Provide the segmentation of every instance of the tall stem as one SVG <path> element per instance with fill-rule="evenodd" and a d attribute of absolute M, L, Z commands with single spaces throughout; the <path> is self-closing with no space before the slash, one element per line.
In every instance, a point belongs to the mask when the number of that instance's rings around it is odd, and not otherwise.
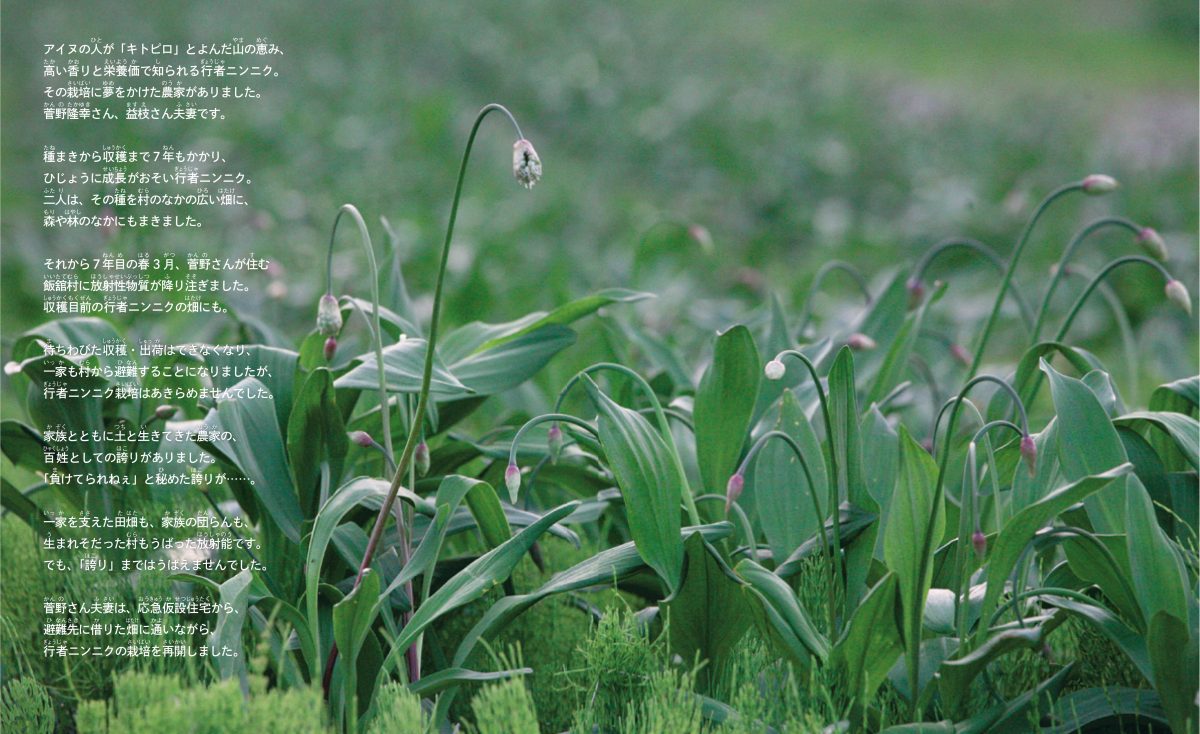
<path fill-rule="evenodd" d="M 438 269 L 420 390 L 417 403 L 406 440 L 400 456 L 396 463 L 396 470 L 369 537 L 362 561 L 355 578 L 353 588 L 357 589 L 367 568 L 369 568 L 383 533 L 403 479 L 407 473 L 420 438 L 428 403 L 434 356 L 436 347 L 445 274 L 466 172 L 476 135 L 483 120 L 491 111 L 499 111 L 507 117 L 516 129 L 518 138 L 523 139 L 519 126 L 509 111 L 501 105 L 492 103 L 483 107 L 478 113 L 471 129 L 460 166 Z M 330 652 L 330 662 L 326 672 L 326 691 L 333 663 L 338 655 L 335 646 Z M 383 363 L 380 359 L 379 370 L 383 371 Z"/>
<path fill-rule="evenodd" d="M 1082 242 L 1092 234 L 1106 227 L 1124 227 L 1137 236 L 1140 230 L 1137 225 L 1128 219 L 1121 217 L 1106 217 L 1088 224 L 1075 235 L 1064 249 L 1053 272 L 1050 283 L 1047 287 L 1032 330 L 1030 343 L 1031 347 L 1037 343 L 1041 330 L 1047 316 L 1051 300 L 1058 285 L 1066 273 L 1068 263 Z"/>
<path fill-rule="evenodd" d="M 360 241 L 366 253 L 370 272 L 370 280 L 373 311 L 373 329 L 372 340 L 378 367 L 378 396 L 381 411 L 383 444 L 389 463 L 394 455 L 392 440 L 389 410 L 389 399 L 384 368 L 381 325 L 378 269 L 368 228 L 358 209 L 348 202 L 340 207 L 333 223 L 327 256 L 326 281 L 326 294 L 332 296 L 332 259 L 337 227 L 343 215 L 348 214 L 355 220 L 360 233 Z"/>
<path fill-rule="evenodd" d="M 954 249 L 964 249 L 977 255 L 1001 273 L 1005 271 L 1005 263 L 993 248 L 982 242 L 971 238 L 961 237 L 954 237 L 939 242 L 928 249 L 914 265 L 911 279 L 919 284 L 924 277 L 926 271 L 938 257 Z M 1028 304 L 1017 286 L 1011 286 L 1012 296 L 1027 326 L 1032 324 L 1033 316 Z"/>
<path fill-rule="evenodd" d="M 997 320 L 1006 295 L 1010 287 L 1017 265 L 1034 227 L 1042 215 L 1051 204 L 1059 198 L 1071 192 L 1084 189 L 1083 182 L 1075 182 L 1060 187 L 1052 192 L 1042 201 L 1026 224 L 1019 238 L 1006 268 L 1000 288 L 976 349 L 973 359 L 966 376 L 968 380 L 975 376 L 982 361 L 986 347 Z"/>

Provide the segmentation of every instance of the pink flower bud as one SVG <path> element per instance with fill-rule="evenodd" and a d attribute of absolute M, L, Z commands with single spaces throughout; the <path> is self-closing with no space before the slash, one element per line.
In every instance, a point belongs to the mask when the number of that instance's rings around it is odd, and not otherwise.
<path fill-rule="evenodd" d="M 972 358 L 968 351 L 960 344 L 954 343 L 949 348 L 951 354 L 954 359 L 965 366 L 970 366 L 972 362 Z"/>
<path fill-rule="evenodd" d="M 423 476 L 427 474 L 430 468 L 431 460 L 429 447 L 423 439 L 416 447 L 414 454 L 414 462 L 418 475 Z"/>
<path fill-rule="evenodd" d="M 744 489 L 744 477 L 740 471 L 733 474 L 728 480 L 726 490 L 726 513 L 728 513 L 733 504 L 741 495 Z"/>
<path fill-rule="evenodd" d="M 926 291 L 924 284 L 919 278 L 909 278 L 906 284 L 908 295 L 908 309 L 913 310 L 920 306 L 924 299 Z"/>
<path fill-rule="evenodd" d="M 1160 234 L 1153 228 L 1149 227 L 1144 227 L 1139 230 L 1136 241 L 1148 255 L 1160 261 L 1166 261 L 1168 258 L 1168 252 L 1164 241 Z"/>
<path fill-rule="evenodd" d="M 1021 437 L 1019 447 L 1020 453 L 1028 467 L 1030 477 L 1036 476 L 1037 451 L 1034 439 L 1030 435 L 1026 434 Z"/>
<path fill-rule="evenodd" d="M 688 227 L 688 235 L 706 252 L 711 252 L 713 249 L 713 240 L 708 230 L 704 226 L 697 224 L 693 224 Z"/>
<path fill-rule="evenodd" d="M 868 351 L 876 348 L 877 345 L 874 339 L 865 334 L 856 332 L 849 336 L 846 343 L 852 350 L 859 351 Z"/>
<path fill-rule="evenodd" d="M 154 415 L 156 419 L 166 421 L 174 417 L 178 411 L 178 408 L 173 405 L 165 404 L 158 406 L 155 410 Z"/>
<path fill-rule="evenodd" d="M 1116 190 L 1119 185 L 1117 181 L 1110 176 L 1102 174 L 1091 174 L 1084 178 L 1081 183 L 1081 187 L 1084 193 L 1095 196 L 1109 193 Z"/>
<path fill-rule="evenodd" d="M 551 426 L 547 433 L 547 441 L 550 454 L 553 461 L 556 461 L 562 450 L 564 441 L 563 433 L 557 422 L 551 424 Z"/>
<path fill-rule="evenodd" d="M 323 350 L 324 357 L 327 362 L 331 361 L 335 354 L 337 349 L 338 343 L 336 338 L 331 336 L 326 339 Z"/>
<path fill-rule="evenodd" d="M 1185 286 L 1178 279 L 1169 279 L 1165 286 L 1165 294 L 1168 300 L 1175 304 L 1189 316 L 1192 314 L 1192 309 L 1190 296 Z"/>
<path fill-rule="evenodd" d="M 971 536 L 971 543 L 977 557 L 981 559 L 986 555 L 987 549 L 987 537 L 980 529 L 976 529 Z"/>
<path fill-rule="evenodd" d="M 507 467 L 504 477 L 505 483 L 511 500 L 516 501 L 521 483 L 521 472 L 518 466 L 514 463 L 510 463 Z"/>
<path fill-rule="evenodd" d="M 925 438 L 920 442 L 921 447 L 931 455 L 934 453 L 934 444 L 932 438 Z"/>
<path fill-rule="evenodd" d="M 372 448 L 375 444 L 374 439 L 366 432 L 361 430 L 352 432 L 349 435 L 350 440 L 357 446 L 365 448 Z"/>

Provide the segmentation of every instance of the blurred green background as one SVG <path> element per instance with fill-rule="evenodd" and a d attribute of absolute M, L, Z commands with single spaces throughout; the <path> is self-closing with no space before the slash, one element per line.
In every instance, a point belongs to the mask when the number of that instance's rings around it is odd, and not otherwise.
<path fill-rule="evenodd" d="M 500 118 L 488 119 L 471 165 L 448 282 L 448 320 L 504 321 L 612 285 L 659 292 L 659 300 L 638 307 L 641 321 L 673 341 L 705 340 L 710 329 L 755 316 L 773 293 L 795 315 L 815 270 L 831 257 L 851 261 L 877 283 L 943 236 L 972 235 L 1007 253 L 1031 207 L 1051 188 L 1092 172 L 1110 173 L 1123 183 L 1116 196 L 1063 202 L 1039 228 L 1019 278 L 1034 298 L 1065 239 L 1092 217 L 1114 212 L 1157 227 L 1168 241 L 1174 270 L 1195 297 L 1197 286 L 1197 5 L 1187 0 L 862 0 L 855 2 L 666 3 L 532 2 L 89 2 L 6 0 L 3 6 L 3 335 L 5 349 L 20 332 L 41 321 L 40 260 L 48 253 L 251 252 L 274 259 L 280 268 L 231 306 L 272 326 L 294 344 L 312 327 L 330 224 L 340 203 L 354 202 L 371 223 L 378 251 L 388 245 L 379 217 L 393 224 L 410 289 L 425 311 L 462 146 L 476 109 L 493 100 L 509 106 L 542 156 L 546 177 L 531 193 L 515 187 L 508 170 L 512 134 Z M 43 122 L 40 44 L 94 38 L 113 41 L 271 39 L 286 50 L 262 103 L 234 108 L 223 124 Z M 255 179 L 248 208 L 203 213 L 207 227 L 195 232 L 102 233 L 41 229 L 41 150 L 44 143 L 91 145 L 114 143 L 216 148 Z M 1161 280 L 1148 271 L 1124 270 L 1113 282 L 1137 328 L 1144 384 L 1196 371 L 1195 323 L 1162 304 Z M 950 283 L 945 330 L 968 343 L 990 305 L 996 275 L 964 259 L 937 269 Z M 219 337 L 230 319 L 129 321 L 133 333 L 182 340 Z M 1110 314 L 1097 302 L 1072 333 L 1078 343 L 1102 354 L 1120 354 Z M 364 263 L 347 230 L 336 259 L 336 291 L 366 297 Z M 854 316 L 853 290 L 839 284 L 813 305 L 818 320 L 837 322 Z M 1093 270 L 1132 244 L 1127 234 L 1109 233 L 1086 247 L 1080 261 Z M 706 226 L 716 247 L 707 254 L 667 221 Z"/>

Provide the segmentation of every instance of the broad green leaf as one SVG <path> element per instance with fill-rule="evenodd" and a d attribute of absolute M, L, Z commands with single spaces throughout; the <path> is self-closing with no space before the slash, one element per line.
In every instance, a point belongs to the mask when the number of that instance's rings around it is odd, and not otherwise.
<path fill-rule="evenodd" d="M 849 698 L 860 702 L 871 701 L 894 663 L 904 651 L 903 640 L 897 620 L 897 576 L 889 572 L 869 591 L 851 617 L 842 637 L 834 647 L 830 660 L 845 670 Z"/>
<path fill-rule="evenodd" d="M 883 545 L 890 507 L 899 469 L 899 441 L 897 432 L 888 423 L 886 419 L 876 406 L 871 406 L 863 416 L 860 428 L 863 445 L 863 472 L 868 492 L 879 507 L 879 526 L 874 553 L 875 558 L 883 560 Z"/>
<path fill-rule="evenodd" d="M 723 493 L 727 481 L 735 470 L 747 437 L 762 375 L 762 365 L 752 336 L 745 326 L 737 325 L 718 335 L 715 343 L 713 361 L 703 376 L 697 389 L 693 413 L 697 459 L 704 486 L 709 493 Z"/>
<path fill-rule="evenodd" d="M 1118 647 L 1151 685 L 1155 680 L 1147 646 L 1146 637 L 1133 629 L 1113 613 L 1098 605 L 1083 603 L 1075 599 L 1055 597 L 1043 597 L 1045 602 L 1073 613 L 1090 624 Z"/>
<path fill-rule="evenodd" d="M 558 307 L 543 315 L 538 313 L 538 318 L 514 331 L 498 336 L 492 337 L 473 351 L 484 351 L 516 339 L 547 325 L 567 325 L 604 307 L 616 303 L 630 303 L 653 298 L 653 294 L 620 288 L 611 288 L 602 290 Z"/>
<path fill-rule="evenodd" d="M 952 714 L 961 713 L 968 700 L 969 690 L 972 682 L 988 665 L 1001 656 L 1017 649 L 1040 650 L 1048 635 L 1066 616 L 1047 621 L 1034 627 L 1009 629 L 994 634 L 982 644 L 963 657 L 945 661 L 941 664 L 939 688 L 943 702 Z"/>
<path fill-rule="evenodd" d="M 516 387 L 535 375 L 559 352 L 575 343 L 576 335 L 573 330 L 559 324 L 548 324 L 484 350 L 476 352 L 449 365 L 452 373 L 475 395 L 493 395 Z"/>
<path fill-rule="evenodd" d="M 384 372 L 388 392 L 415 393 L 420 392 L 427 341 L 423 339 L 404 339 L 383 348 Z M 379 386 L 377 360 L 373 350 L 357 358 L 360 363 L 335 380 L 334 384 L 337 389 L 356 389 L 377 391 Z M 430 395 L 444 399 L 465 397 L 472 394 L 472 390 L 462 383 L 458 377 L 447 369 L 435 351 L 430 387 Z"/>
<path fill-rule="evenodd" d="M 1132 472 L 1132 465 L 1125 463 L 1100 474 L 1085 477 L 1051 492 L 1036 502 L 1021 509 L 1006 523 L 989 552 L 986 573 L 987 585 L 982 614 L 983 619 L 989 619 L 995 609 L 1000 596 L 1004 591 L 1005 581 L 1011 575 L 1022 552 L 1038 531 L 1070 506 L 1082 501 Z"/>
<path fill-rule="evenodd" d="M 1190 416 L 1181 413 L 1165 412 L 1137 411 L 1116 418 L 1113 423 L 1118 426 L 1128 426 L 1136 429 L 1145 426 L 1164 432 L 1171 440 L 1174 446 L 1193 471 L 1200 468 L 1200 422 Z"/>
<path fill-rule="evenodd" d="M 571 502 L 550 511 L 536 523 L 522 530 L 500 546 L 482 555 L 449 579 L 421 604 L 393 643 L 392 649 L 382 667 L 380 675 L 386 675 L 403 651 L 434 621 L 443 615 L 477 599 L 508 578 L 517 564 L 545 531 L 556 522 L 569 515 L 578 506 L 579 502 Z"/>
<path fill-rule="evenodd" d="M 1161 611 L 1183 620 L 1187 620 L 1188 577 L 1181 556 L 1159 525 L 1149 496 L 1138 481 L 1130 481 L 1126 503 L 1128 559 L 1133 572 L 1133 580 L 1144 619 L 1150 622 Z"/>
<path fill-rule="evenodd" d="M 217 620 L 209 639 L 209 646 L 213 654 L 220 679 L 238 678 L 245 691 L 246 684 L 246 660 L 247 656 L 242 643 L 242 632 L 248 609 L 252 576 L 250 570 L 243 570 L 220 585 L 219 596 L 220 608 L 217 613 Z"/>
<path fill-rule="evenodd" d="M 1039 734 L 1076 734 L 1081 731 L 1106 731 L 1110 730 L 1147 731 L 1154 725 L 1167 726 L 1169 722 L 1158 695 L 1153 690 L 1105 686 L 1078 690 L 1061 696 L 1056 700 L 1050 713 L 1051 726 L 1041 725 Z"/>
<path fill-rule="evenodd" d="M 806 667 L 812 657 L 822 665 L 828 660 L 830 652 L 829 642 L 817 629 L 810 619 L 791 588 L 780 578 L 752 560 L 744 559 L 735 566 L 735 572 L 749 585 L 744 589 L 757 603 L 767 632 L 780 643 L 796 662 Z"/>
<path fill-rule="evenodd" d="M 1042 360 L 1042 369 L 1049 378 L 1058 424 L 1058 457 L 1063 474 L 1068 481 L 1076 481 L 1088 476 L 1098 475 L 1127 461 L 1120 439 L 1107 414 L 1093 393 L 1082 381 L 1060 374 Z M 1125 481 L 1112 483 L 1110 488 L 1086 499 L 1085 506 L 1092 524 L 1097 532 L 1107 533 L 1120 532 L 1124 529 L 1124 507 Z"/>
<path fill-rule="evenodd" d="M 251 377 L 234 384 L 204 421 L 204 428 L 217 432 L 229 431 L 231 439 L 196 442 L 219 459 L 227 459 L 248 483 L 261 508 L 261 513 L 272 521 L 292 543 L 299 543 L 304 518 L 292 480 L 281 433 L 277 422 L 274 401 L 264 384 Z M 243 480 L 233 477 L 231 484 Z"/>
<path fill-rule="evenodd" d="M 338 407 L 331 373 L 325 368 L 318 368 L 309 373 L 296 394 L 287 429 L 287 453 L 302 512 L 305 517 L 313 517 L 320 499 L 320 484 L 322 480 L 322 467 L 326 467 L 326 475 L 334 481 L 341 477 L 344 461 L 349 444 L 341 412 Z"/>
<path fill-rule="evenodd" d="M 761 449 L 754 464 L 752 477 L 753 493 L 758 519 L 775 559 L 785 559 L 819 529 L 825 517 L 818 517 L 816 506 L 828 513 L 828 480 L 823 450 L 812 426 L 792 391 L 784 390 L 777 428 L 795 439 L 803 453 L 815 486 L 809 486 L 799 460 L 789 446 L 780 441 L 774 441 Z"/>
<path fill-rule="evenodd" d="M 861 419 L 856 394 L 854 356 L 849 347 L 843 347 L 835 359 L 828 376 L 828 405 L 832 424 L 831 451 L 836 458 L 837 482 L 840 498 L 848 500 L 851 504 L 877 517 L 879 513 L 879 507 L 868 491 L 863 471 L 863 448 L 859 425 Z M 845 604 L 847 609 L 853 609 L 866 590 L 866 584 L 878 536 L 878 524 L 871 524 L 853 541 L 845 544 Z"/>
<path fill-rule="evenodd" d="M 529 668 L 512 669 L 486 672 L 481 672 L 459 667 L 452 667 L 443 669 L 428 675 L 409 685 L 409 691 L 424 698 L 434 697 L 447 688 L 464 683 L 479 683 L 503 680 L 533 673 L 533 669 Z"/>
<path fill-rule="evenodd" d="M 1154 671 L 1154 683 L 1174 732 L 1196 731 L 1200 716 L 1197 712 L 1197 693 L 1200 681 L 1194 661 L 1199 653 L 1195 629 L 1189 629 L 1188 623 L 1166 611 L 1159 611 L 1151 617 L 1146 638 L 1151 664 Z"/>
<path fill-rule="evenodd" d="M 234 389 L 247 378 L 254 377 L 270 391 L 280 435 L 286 428 L 292 405 L 296 374 L 299 362 L 299 354 L 289 350 L 257 345 L 207 346 L 208 353 L 204 355 L 204 362 L 212 370 L 211 377 L 214 388 L 218 390 Z"/>
<path fill-rule="evenodd" d="M 1080 537 L 1068 538 L 1063 541 L 1063 547 L 1070 569 L 1079 579 L 1098 586 L 1115 609 L 1139 629 L 1144 630 L 1145 624 L 1132 580 L 1132 571 L 1129 564 L 1127 541 L 1124 535 L 1096 535 L 1094 541 Z"/>
<path fill-rule="evenodd" d="M 585 376 L 581 380 L 599 414 L 598 429 L 600 441 L 623 497 L 632 538 L 643 557 L 665 583 L 671 594 L 679 588 L 683 561 L 683 546 L 680 537 L 681 522 L 680 507 L 685 486 L 667 445 L 657 430 L 640 414 L 619 405 L 603 394 L 592 380 Z"/>
<path fill-rule="evenodd" d="M 686 661 L 703 660 L 708 662 L 707 667 L 720 669 L 726 662 L 735 646 L 749 627 L 754 617 L 742 588 L 743 584 L 699 534 L 693 534 L 685 543 L 685 573 L 679 590 L 659 605 L 668 620 L 669 650 Z M 710 677 L 701 671 L 701 681 Z"/>
<path fill-rule="evenodd" d="M 898 480 L 890 508 L 888 525 L 884 535 L 884 559 L 889 569 L 896 575 L 901 604 L 901 631 L 905 649 L 909 684 L 914 696 L 919 696 L 920 643 L 924 608 L 931 582 L 933 566 L 931 555 L 944 530 L 945 518 L 940 496 L 935 494 L 937 467 L 933 459 L 909 434 L 903 425 L 899 432 L 900 451 Z"/>

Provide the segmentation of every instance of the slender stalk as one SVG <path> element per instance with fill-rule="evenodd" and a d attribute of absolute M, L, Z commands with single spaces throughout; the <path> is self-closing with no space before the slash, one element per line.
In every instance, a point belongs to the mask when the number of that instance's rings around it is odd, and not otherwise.
<path fill-rule="evenodd" d="M 836 560 L 834 582 L 840 585 L 842 576 L 841 561 L 841 538 L 839 517 L 840 493 L 837 455 L 833 446 L 834 432 L 826 394 L 814 364 L 807 356 L 795 349 L 788 349 L 781 352 L 774 359 L 780 363 L 786 355 L 795 358 L 804 365 L 814 384 L 825 425 L 827 439 L 830 443 L 829 459 L 833 480 L 830 485 L 830 514 L 833 525 L 833 543 L 831 552 Z M 831 634 L 837 630 L 836 626 L 831 626 Z"/>
<path fill-rule="evenodd" d="M 379 276 L 372 243 L 366 223 L 356 207 L 347 203 L 339 208 L 332 227 L 327 255 L 326 280 L 326 294 L 332 296 L 332 260 L 337 228 L 342 216 L 348 214 L 354 219 L 359 231 L 361 243 L 366 253 L 370 272 L 370 280 L 373 311 L 373 327 L 372 340 L 378 367 L 378 393 L 382 423 L 383 448 L 390 461 L 393 456 L 393 449 L 389 410 L 389 400 L 384 369 L 381 322 L 380 317 Z"/>
<path fill-rule="evenodd" d="M 1110 273 L 1125 265 L 1139 263 L 1150 266 L 1158 271 L 1168 283 L 1173 277 L 1160 263 L 1147 257 L 1139 255 L 1128 255 L 1116 259 L 1107 264 L 1089 283 L 1084 290 L 1076 300 L 1056 335 L 1053 341 L 1061 342 L 1069 330 L 1074 320 L 1091 294 L 1095 291 Z"/>
<path fill-rule="evenodd" d="M 598 371 L 609 370 L 621 373 L 632 379 L 637 384 L 653 407 L 659 426 L 659 430 L 668 446 L 674 464 L 683 484 L 683 501 L 691 522 L 697 525 L 702 523 L 681 462 L 678 449 L 665 412 L 653 389 L 639 373 L 625 366 L 617 363 L 602 362 L 594 364 L 580 371 L 571 377 L 560 392 L 555 402 L 554 413 L 561 413 L 563 403 L 570 390 L 585 376 Z"/>
<path fill-rule="evenodd" d="M 983 261 L 993 266 L 998 272 L 1003 273 L 1005 269 L 1005 263 L 994 248 L 978 240 L 964 237 L 953 237 L 941 241 L 927 249 L 914 266 L 910 281 L 915 284 L 921 284 L 927 270 L 939 256 L 956 249 L 964 249 L 979 256 Z M 1011 288 L 1013 299 L 1017 306 L 1027 327 L 1033 322 L 1032 311 L 1019 289 L 1014 284 Z"/>
<path fill-rule="evenodd" d="M 810 320 L 813 300 L 828 276 L 834 272 L 839 271 L 846 273 L 853 281 L 864 297 L 867 306 L 872 303 L 873 299 L 866 279 L 859 270 L 849 263 L 839 260 L 833 260 L 827 262 L 820 267 L 814 276 L 805 299 L 797 333 L 802 339 Z"/>
<path fill-rule="evenodd" d="M 392 480 L 371 532 L 353 587 L 357 589 L 366 570 L 370 566 L 404 477 L 408 472 L 421 433 L 428 404 L 433 363 L 437 340 L 445 276 L 453 233 L 470 155 L 481 123 L 490 112 L 499 111 L 508 118 L 516 130 L 519 140 L 524 138 L 516 121 L 508 110 L 501 105 L 492 103 L 485 106 L 478 112 L 469 134 L 460 167 L 452 202 L 435 285 L 434 297 L 422 374 L 422 381 L 414 416 Z M 333 664 L 336 660 L 337 650 L 336 645 L 331 649 L 329 665 L 326 670 L 325 690 L 327 694 Z M 382 359 L 378 368 L 383 371 Z"/>
<path fill-rule="evenodd" d="M 594 436 L 598 435 L 595 428 L 586 422 L 572 415 L 563 413 L 551 413 L 538 416 L 529 420 L 519 428 L 511 443 L 509 458 L 509 465 L 516 465 L 516 455 L 520 441 L 527 431 L 536 425 L 547 422 L 562 422 L 581 428 Z"/>
<path fill-rule="evenodd" d="M 1113 260 L 1094 276 L 1076 300 L 1052 341 L 1057 342 L 1062 342 L 1079 313 L 1091 295 L 1101 286 L 1108 275 L 1117 269 L 1126 265 L 1139 263 L 1154 268 L 1169 282 L 1172 278 L 1171 274 L 1158 262 L 1150 258 L 1139 255 L 1128 255 Z M 1033 383 L 1029 393 L 1031 400 L 1038 394 L 1044 377 L 1040 371 L 1033 379 Z"/>
<path fill-rule="evenodd" d="M 1017 264 L 1027 244 L 1032 230 L 1042 215 L 1052 203 L 1066 194 L 1076 191 L 1083 191 L 1085 187 L 1083 180 L 1061 186 L 1053 191 L 1042 200 L 1025 226 L 1019 238 L 1005 270 L 1000 289 L 980 338 L 970 367 L 967 372 L 967 379 L 973 378 L 977 373 L 983 358 L 986 347 L 999 315 L 1005 297 L 1011 285 Z"/>
<path fill-rule="evenodd" d="M 1052 297 L 1057 287 L 1066 273 L 1068 264 L 1077 249 L 1090 235 L 1107 227 L 1123 227 L 1137 236 L 1141 229 L 1129 219 L 1121 217 L 1105 217 L 1090 223 L 1075 234 L 1064 249 L 1053 271 L 1050 282 L 1046 290 L 1031 332 L 1030 346 L 1035 345 L 1038 341 L 1042 328 L 1047 317 Z"/>
<path fill-rule="evenodd" d="M 830 636 L 834 634 L 836 629 L 836 588 L 838 571 L 833 559 L 835 549 L 830 545 L 825 529 L 825 514 L 821 507 L 808 463 L 798 443 L 787 433 L 777 430 L 766 432 L 756 441 L 743 460 L 737 470 L 737 475 L 743 475 L 767 442 L 772 439 L 779 439 L 786 443 L 799 460 L 813 504 L 821 534 L 823 552 L 827 559 L 830 578 L 828 589 L 828 611 Z M 840 524 L 840 518 L 835 508 L 832 519 L 835 534 Z"/>

